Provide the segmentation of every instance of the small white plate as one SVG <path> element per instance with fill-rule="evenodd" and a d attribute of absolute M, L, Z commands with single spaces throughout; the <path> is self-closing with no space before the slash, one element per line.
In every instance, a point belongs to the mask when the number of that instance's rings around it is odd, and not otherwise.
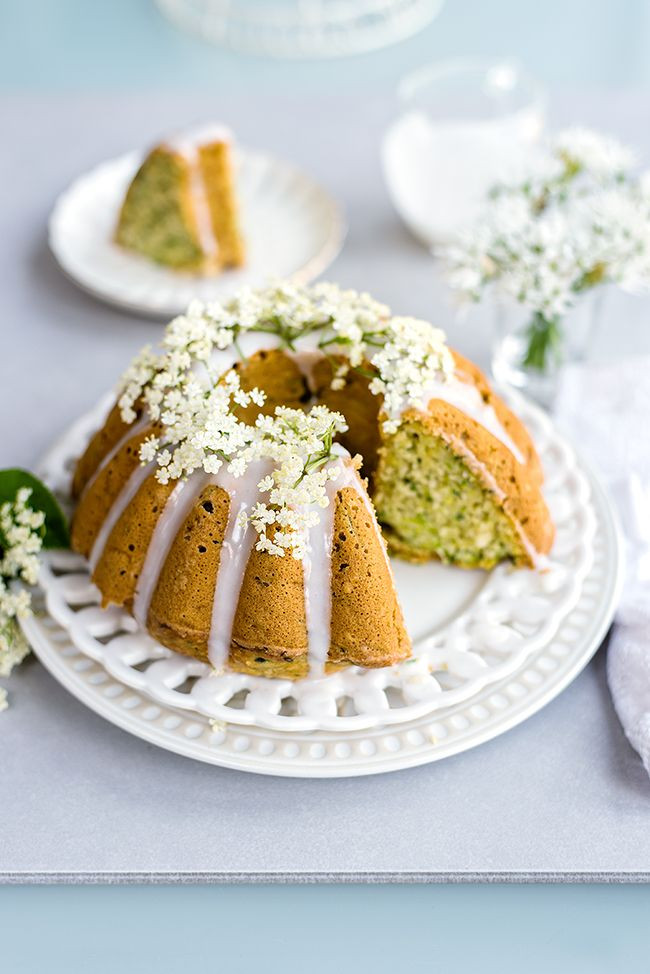
<path fill-rule="evenodd" d="M 516 396 L 516 408 L 533 434 L 547 475 L 546 493 L 557 525 L 557 538 L 551 557 L 556 569 L 544 575 L 528 571 L 465 572 L 437 564 L 396 566 L 397 583 L 420 662 L 374 671 L 346 671 L 310 685 L 227 674 L 217 678 L 202 664 L 169 651 L 138 630 L 130 616 L 114 607 L 102 611 L 83 560 L 69 553 L 53 554 L 43 572 L 48 615 L 25 620 L 24 630 L 43 663 L 77 698 L 121 727 L 160 746 L 212 763 L 266 774 L 317 777 L 370 774 L 435 761 L 486 741 L 531 715 L 560 692 L 591 658 L 611 622 L 621 585 L 621 553 L 614 515 L 602 489 L 541 411 Z M 71 465 L 107 403 L 81 418 L 45 458 L 39 472 L 54 488 L 66 488 Z"/>
<path fill-rule="evenodd" d="M 235 151 L 235 172 L 247 253 L 247 266 L 207 278 L 172 271 L 117 246 L 112 240 L 119 210 L 128 186 L 142 160 L 142 153 L 134 152 L 104 163 L 79 178 L 58 198 L 49 221 L 49 245 L 60 266 L 72 280 L 95 297 L 137 313 L 163 318 L 183 312 L 193 298 L 208 301 L 222 298 L 243 285 L 261 286 L 271 277 L 287 278 L 304 284 L 323 272 L 339 253 L 347 230 L 341 209 L 326 191 L 300 170 L 267 154 L 240 148 Z"/>

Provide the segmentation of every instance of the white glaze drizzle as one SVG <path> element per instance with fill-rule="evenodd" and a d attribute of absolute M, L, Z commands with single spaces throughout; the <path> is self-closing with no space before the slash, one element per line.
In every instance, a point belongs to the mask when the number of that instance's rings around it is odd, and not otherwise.
<path fill-rule="evenodd" d="M 233 477 L 225 467 L 214 476 L 197 470 L 185 481 L 180 481 L 169 496 L 152 534 L 134 595 L 133 614 L 139 626 L 146 631 L 150 602 L 163 566 L 175 539 L 196 500 L 209 483 L 221 487 L 229 494 L 230 505 L 214 592 L 208 651 L 210 662 L 217 671 L 226 666 L 231 644 L 233 625 L 244 575 L 251 551 L 257 534 L 251 525 L 240 526 L 239 515 L 244 511 L 249 511 L 260 497 L 259 482 L 272 469 L 269 460 L 252 462 L 242 477 Z M 308 551 L 303 561 L 305 607 L 307 626 L 309 676 L 315 679 L 323 675 L 331 644 L 331 566 L 336 494 L 346 487 L 353 488 L 374 520 L 373 507 L 347 452 L 335 444 L 335 455 L 330 464 L 340 465 L 339 478 L 327 482 L 328 508 L 317 508 L 321 520 L 310 529 Z M 110 534 L 122 514 L 154 469 L 154 464 L 136 467 L 108 512 L 93 546 L 90 563 L 93 572 L 105 548 Z M 392 578 L 392 571 L 383 542 L 382 551 Z"/>
<path fill-rule="evenodd" d="M 541 572 L 546 571 L 550 568 L 551 562 L 547 555 L 541 554 L 531 543 L 519 521 L 513 519 L 513 522 L 534 569 Z"/>
<path fill-rule="evenodd" d="M 346 481 L 341 485 L 353 487 L 357 492 L 371 519 L 371 523 L 376 522 L 376 513 L 370 497 L 361 480 L 359 473 L 350 464 L 346 468 Z M 394 583 L 394 575 L 392 565 L 389 558 L 385 541 L 379 529 L 377 531 L 378 536 L 385 563 L 389 573 L 390 578 Z"/>
<path fill-rule="evenodd" d="M 342 484 L 345 467 L 341 460 L 333 460 L 325 466 L 328 468 L 338 464 L 340 469 L 339 478 L 326 482 L 325 491 L 329 502 L 327 508 L 313 507 L 319 515 L 319 520 L 309 531 L 307 550 L 303 560 L 304 595 L 307 635 L 308 673 L 311 678 L 317 679 L 323 677 L 331 643 L 331 567 L 336 495 Z"/>
<path fill-rule="evenodd" d="M 226 666 L 230 650 L 233 625 L 244 575 L 250 554 L 257 537 L 254 527 L 248 522 L 244 527 L 240 523 L 240 515 L 251 510 L 260 495 L 258 484 L 270 471 L 271 463 L 267 460 L 258 460 L 251 463 L 241 477 L 233 477 L 224 466 L 210 481 L 223 488 L 229 494 L 230 502 L 228 517 L 222 545 L 213 600 L 211 623 L 208 641 L 208 657 L 214 669 L 221 672 Z"/>
<path fill-rule="evenodd" d="M 195 472 L 186 480 L 179 481 L 169 496 L 153 531 L 134 593 L 133 616 L 142 628 L 146 629 L 150 604 L 161 571 L 176 537 L 197 498 L 210 479 L 209 475 L 201 470 Z"/>
<path fill-rule="evenodd" d="M 332 552 L 336 498 L 339 491 L 349 487 L 355 491 L 370 516 L 371 523 L 375 523 L 376 516 L 371 500 L 347 451 L 336 443 L 332 451 L 337 455 L 328 465 L 338 464 L 340 468 L 339 476 L 326 484 L 326 491 L 329 503 L 326 509 L 319 509 L 321 520 L 310 530 L 308 552 L 303 562 L 305 604 L 308 641 L 308 670 L 310 678 L 317 679 L 323 676 L 331 644 Z M 390 578 L 394 581 L 393 571 L 383 539 L 377 530 L 377 537 Z"/>
<path fill-rule="evenodd" d="M 152 473 L 156 465 L 152 463 L 145 466 L 139 465 L 130 476 L 105 516 L 92 548 L 89 561 L 93 573 L 104 551 L 112 530 L 126 508 L 131 502 L 144 482 Z"/>
<path fill-rule="evenodd" d="M 497 415 L 493 406 L 485 402 L 478 388 L 471 382 L 465 382 L 457 373 L 447 379 L 434 380 L 427 385 L 423 398 L 423 402 L 427 403 L 434 399 L 439 399 L 453 406 L 484 428 L 504 444 L 520 464 L 525 464 L 526 460 L 522 453 L 504 428 Z"/>

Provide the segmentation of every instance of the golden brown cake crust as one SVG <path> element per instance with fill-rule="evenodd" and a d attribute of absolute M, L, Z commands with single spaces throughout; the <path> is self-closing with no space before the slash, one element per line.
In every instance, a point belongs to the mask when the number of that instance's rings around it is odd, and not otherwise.
<path fill-rule="evenodd" d="M 504 444 L 483 427 L 456 408 L 440 400 L 432 400 L 427 411 L 409 410 L 403 420 L 416 417 L 431 432 L 444 438 L 459 456 L 466 460 L 469 451 L 485 466 L 507 498 L 503 505 L 504 511 L 519 523 L 532 547 L 541 555 L 549 552 L 554 536 L 554 528 L 540 489 L 543 479 L 541 464 L 530 435 L 521 421 L 492 389 L 486 377 L 478 367 L 456 351 L 452 349 L 458 377 L 475 385 L 485 402 L 493 407 L 498 419 L 527 462 L 520 464 Z M 344 388 L 338 392 L 329 388 L 333 373 L 331 362 L 323 359 L 313 369 L 314 383 L 319 401 L 344 414 L 350 430 L 339 439 L 351 453 L 360 452 L 364 458 L 363 471 L 371 480 L 382 449 L 380 422 L 381 399 L 370 392 L 368 378 L 357 372 L 348 373 Z M 410 560 L 422 561 L 426 559 L 389 534 L 391 551 Z M 530 556 L 525 553 L 521 562 L 533 566 Z"/>
<path fill-rule="evenodd" d="M 392 574 L 386 558 L 383 539 L 377 533 L 374 520 L 359 493 L 351 487 L 346 487 L 337 493 L 337 505 L 335 511 L 332 556 L 332 619 L 330 660 L 380 668 L 409 657 L 411 650 L 411 642 L 406 630 L 400 605 L 395 595 Z"/>
<path fill-rule="evenodd" d="M 179 199 L 184 222 L 188 228 L 201 254 L 197 266 L 185 268 L 189 271 L 206 275 L 216 274 L 222 269 L 223 265 L 221 253 L 218 247 L 215 253 L 209 254 L 204 253 L 200 244 L 200 237 L 196 209 L 194 204 L 191 169 L 187 160 L 182 154 L 173 151 L 163 145 L 153 150 L 154 153 L 163 153 L 173 156 L 181 176 L 179 187 Z"/>
<path fill-rule="evenodd" d="M 108 454 L 127 433 L 130 427 L 122 420 L 118 404 L 115 402 L 104 422 L 91 438 L 84 452 L 77 461 L 72 479 L 72 495 L 75 499 L 80 496 L 84 488 L 95 472 L 102 461 Z"/>
<path fill-rule="evenodd" d="M 208 638 L 211 624 L 214 593 L 230 503 L 229 496 L 223 488 L 210 484 L 200 492 L 171 546 L 152 597 L 148 617 L 148 628 L 153 636 L 168 647 L 208 662 Z"/>
<path fill-rule="evenodd" d="M 88 482 L 80 498 L 72 519 L 71 530 L 71 543 L 74 550 L 88 558 L 102 525 L 111 508 L 129 479 L 140 464 L 139 453 L 140 446 L 146 437 L 152 434 L 154 427 L 147 427 L 126 440 L 111 459 L 97 471 L 92 480 Z"/>
<path fill-rule="evenodd" d="M 386 666 L 410 655 L 410 644 L 383 549 L 383 543 L 365 505 L 354 488 L 344 488 L 336 494 L 334 524 L 331 643 L 328 670 L 344 665 Z M 202 491 L 171 547 L 151 603 L 147 626 L 154 637 L 170 648 L 207 662 L 213 598 L 229 504 L 228 496 L 221 488 L 212 486 Z M 265 676 L 305 677 L 308 670 L 308 647 L 302 562 L 287 556 L 280 558 L 253 549 L 246 568 L 233 627 L 229 666 L 236 670 Z M 212 510 L 206 511 L 206 501 Z"/>
<path fill-rule="evenodd" d="M 173 481 L 165 485 L 159 483 L 153 472 L 144 482 L 132 500 L 119 517 L 110 534 L 93 574 L 93 580 L 102 594 L 102 605 L 113 603 L 131 609 L 136 586 L 145 560 L 151 537 L 169 497 L 176 485 Z"/>
<path fill-rule="evenodd" d="M 389 665 L 410 655 L 410 642 L 395 593 L 391 574 L 374 520 L 357 491 L 349 486 L 336 493 L 332 553 L 332 589 L 330 662 L 377 667 Z M 308 648 L 302 563 L 292 558 L 281 558 L 253 550 L 247 569 L 233 630 L 233 642 L 238 650 L 249 650 L 268 660 L 294 662 L 302 657 L 306 674 Z M 265 672 L 261 662 L 258 672 Z"/>
<path fill-rule="evenodd" d="M 242 649 L 232 644 L 228 664 L 230 670 L 255 676 L 261 676 L 272 678 L 295 680 L 304 679 L 308 676 L 308 663 L 306 654 L 290 659 L 264 657 L 249 650 Z M 328 662 L 325 666 L 325 674 L 330 674 L 344 668 L 349 664 Z"/>
<path fill-rule="evenodd" d="M 219 247 L 212 253 L 208 254 L 203 251 L 200 242 L 199 228 L 192 184 L 192 172 L 187 160 L 182 155 L 172 152 L 183 175 L 180 187 L 180 202 L 185 223 L 191 230 L 192 235 L 201 252 L 200 261 L 196 268 L 187 268 L 208 276 L 218 273 L 224 266 L 221 251 Z M 155 151 L 165 152 L 169 151 L 164 146 Z"/>
<path fill-rule="evenodd" d="M 232 268 L 242 266 L 245 262 L 245 247 L 240 229 L 237 209 L 235 184 L 231 156 L 231 148 L 228 142 L 215 142 L 199 147 L 199 162 L 205 185 L 208 189 L 207 198 L 214 233 L 218 243 L 220 264 L 224 267 Z"/>
<path fill-rule="evenodd" d="M 245 572 L 233 627 L 232 641 L 239 649 L 248 650 L 262 656 L 290 661 L 307 653 L 307 628 L 304 593 L 304 575 L 302 562 L 288 555 L 280 557 L 253 549 Z"/>
<path fill-rule="evenodd" d="M 555 531 L 548 509 L 541 492 L 543 473 L 540 461 L 529 433 L 521 421 L 492 389 L 486 377 L 479 368 L 453 349 L 457 378 L 473 383 L 479 391 L 485 403 L 492 406 L 501 424 L 524 458 L 525 463 L 520 463 L 506 445 L 488 430 L 458 408 L 440 399 L 431 399 L 426 410 L 411 408 L 402 415 L 402 424 L 413 423 L 445 441 L 451 450 L 469 466 L 490 491 L 496 486 L 495 500 L 524 535 L 523 546 L 517 564 L 536 568 L 535 555 L 547 555 L 553 543 Z M 415 550 L 388 529 L 385 532 L 391 553 L 414 562 L 426 561 L 436 556 Z M 388 444 L 389 437 L 379 451 L 380 459 Z"/>
<path fill-rule="evenodd" d="M 247 407 L 237 407 L 235 411 L 238 419 L 244 422 L 252 424 L 260 413 L 272 416 L 277 406 L 286 406 L 298 409 L 309 397 L 305 380 L 298 366 L 283 350 L 277 348 L 258 351 L 243 362 L 237 362 L 233 367 L 239 378 L 242 389 L 247 392 L 257 387 L 265 393 L 266 399 L 261 408 L 252 403 Z"/>

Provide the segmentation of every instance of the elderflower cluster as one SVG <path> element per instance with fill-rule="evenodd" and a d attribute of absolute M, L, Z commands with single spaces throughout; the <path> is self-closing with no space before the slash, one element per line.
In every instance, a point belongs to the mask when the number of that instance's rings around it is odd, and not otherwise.
<path fill-rule="evenodd" d="M 244 289 L 227 301 L 205 305 L 196 301 L 167 327 L 158 356 L 146 347 L 125 374 L 118 400 L 123 420 L 130 424 L 140 415 L 155 426 L 140 448 L 142 463 L 156 463 L 156 475 L 161 483 L 189 476 L 197 468 L 214 475 L 223 467 L 234 477 L 243 475 L 252 461 L 267 459 L 273 468 L 259 488 L 268 498 L 257 504 L 249 519 L 259 534 L 258 548 L 277 555 L 289 550 L 297 557 L 303 557 L 309 528 L 318 520 L 318 508 L 328 506 L 327 484 L 339 467 L 329 464 L 334 436 L 346 429 L 343 417 L 318 405 L 306 411 L 277 408 L 273 416 L 260 415 L 255 423 L 243 422 L 238 411 L 251 405 L 262 407 L 266 397 L 259 388 L 243 390 L 237 372 L 230 368 L 224 372 L 224 362 L 244 357 L 242 346 L 248 333 L 265 334 L 264 344 L 293 350 L 309 335 L 311 349 L 330 361 L 333 371 L 332 388 L 344 387 L 348 371 L 357 369 L 369 378 L 372 392 L 382 397 L 385 432 L 394 432 L 399 414 L 410 405 L 422 405 L 432 381 L 446 379 L 453 370 L 453 359 L 444 342 L 444 334 L 425 321 L 392 317 L 388 308 L 365 294 L 324 283 L 305 288 L 281 281 L 259 290 Z"/>
<path fill-rule="evenodd" d="M 246 392 L 242 389 L 237 374 L 231 369 L 223 378 L 207 388 L 195 379 L 191 377 L 180 386 L 160 389 L 160 400 L 149 414 L 161 426 L 161 433 L 149 436 L 141 446 L 140 457 L 143 462 L 157 461 L 157 478 L 162 483 L 189 476 L 196 469 L 202 469 L 209 473 L 217 473 L 224 462 L 228 462 L 230 473 L 244 473 L 241 458 L 243 451 L 250 446 L 253 435 L 253 427 L 236 419 L 235 406 L 245 407 L 253 403 L 262 407 L 265 398 L 263 393 L 256 389 Z"/>
<path fill-rule="evenodd" d="M 145 348 L 123 377 L 119 402 L 124 422 L 133 422 L 141 405 L 151 419 L 173 429 L 179 439 L 212 409 L 224 415 L 219 395 L 203 409 L 198 399 L 219 383 L 222 370 L 212 364 L 220 359 L 217 353 L 230 350 L 244 358 L 238 344 L 246 333 L 271 334 L 278 346 L 294 350 L 300 340 L 318 331 L 316 347 L 333 364 L 333 388 L 343 388 L 348 370 L 357 369 L 377 380 L 373 390 L 386 399 L 390 395 L 390 413 L 420 402 L 433 370 L 438 370 L 443 376 L 449 373 L 451 360 L 441 331 L 428 323 L 408 318 L 392 318 L 388 307 L 374 300 L 370 295 L 324 283 L 303 287 L 280 281 L 259 290 L 244 288 L 228 301 L 206 305 L 196 301 L 167 327 L 160 356 Z M 261 396 L 257 389 L 238 394 L 259 405 Z M 398 375 L 393 359 L 397 356 L 405 360 L 405 369 Z"/>
<path fill-rule="evenodd" d="M 333 347 L 347 359 L 347 367 L 358 367 L 386 330 L 390 317 L 389 309 L 366 294 L 324 283 L 304 288 L 287 282 L 278 282 L 257 291 L 246 287 L 224 303 L 215 302 L 205 305 L 197 301 L 191 303 L 186 313 L 175 318 L 167 327 L 162 344 L 162 354 L 156 355 L 148 346 L 136 358 L 123 377 L 119 403 L 124 422 L 134 422 L 139 404 L 144 405 L 153 420 L 163 419 L 163 413 L 170 403 L 168 396 L 171 391 L 182 396 L 194 396 L 198 383 L 207 379 L 213 385 L 219 377 L 219 371 L 214 372 L 212 364 L 217 352 L 232 348 L 237 354 L 240 338 L 250 332 L 275 336 L 277 344 L 293 349 L 296 341 L 315 331 L 323 332 L 318 346 L 324 350 Z"/>
<path fill-rule="evenodd" d="M 28 646 L 17 630 L 15 620 L 26 616 L 30 613 L 31 597 L 26 589 L 12 590 L 10 583 L 14 580 L 20 580 L 31 586 L 37 582 L 39 569 L 38 554 L 42 546 L 42 530 L 44 523 L 44 513 L 29 508 L 28 503 L 31 492 L 30 488 L 20 488 L 13 502 L 7 501 L 0 506 L 0 677 L 8 676 L 14 665 L 18 664 L 28 652 Z M 6 698 L 3 691 L 0 695 L 0 710 L 6 706 Z"/>
<path fill-rule="evenodd" d="M 614 141 L 587 130 L 575 129 L 560 133 L 542 156 L 532 162 L 524 180 L 494 187 L 476 223 L 461 234 L 446 252 L 450 283 L 465 297 L 478 302 L 489 287 L 496 285 L 503 294 L 550 320 L 563 317 L 585 290 L 604 282 L 613 282 L 629 292 L 650 288 L 650 175 L 637 178 L 630 172 L 635 160 L 632 151 Z"/>
<path fill-rule="evenodd" d="M 616 140 L 586 128 L 572 127 L 557 134 L 552 143 L 554 153 L 564 161 L 571 169 L 585 173 L 592 178 L 606 182 L 624 177 L 633 169 L 637 161 L 635 153 L 630 147 L 623 145 Z"/>
<path fill-rule="evenodd" d="M 250 522 L 259 535 L 257 549 L 281 556 L 288 550 L 297 558 L 304 558 L 309 528 L 318 522 L 318 508 L 326 507 L 328 502 L 325 484 L 338 475 L 339 467 L 324 468 L 331 455 L 334 436 L 347 428 L 343 416 L 322 406 L 315 406 L 309 413 L 278 406 L 273 416 L 259 415 L 253 425 L 238 421 L 233 406 L 263 405 L 264 397 L 260 390 L 243 391 L 236 373 L 231 369 L 213 389 L 196 388 L 184 398 L 171 392 L 166 395 L 160 417 L 164 436 L 151 435 L 141 445 L 140 456 L 143 463 L 157 462 L 156 478 L 162 483 L 189 476 L 196 468 L 215 475 L 224 465 L 230 475 L 241 477 L 255 460 L 267 460 L 270 472 L 257 484 L 261 494 L 268 494 L 268 501 L 257 503 L 251 511 L 242 513 L 243 521 Z"/>
<path fill-rule="evenodd" d="M 322 406 L 316 406 L 308 413 L 285 407 L 277 407 L 275 417 L 259 416 L 255 425 L 259 434 L 249 452 L 256 457 L 269 459 L 273 463 L 270 471 L 258 484 L 261 493 L 268 496 L 266 500 L 258 502 L 244 519 L 249 520 L 260 536 L 256 544 L 257 549 L 279 556 L 290 550 L 295 558 L 302 559 L 308 550 L 309 529 L 319 523 L 319 510 L 328 506 L 327 483 L 338 478 L 341 469 L 340 464 L 327 464 L 332 458 L 332 447 L 335 434 L 347 430 L 343 416 Z"/>
<path fill-rule="evenodd" d="M 427 390 L 436 381 L 453 373 L 454 367 L 453 356 L 445 344 L 443 332 L 431 326 L 428 322 L 408 317 L 396 317 L 391 320 L 390 337 L 372 359 L 379 374 L 371 381 L 370 388 L 373 393 L 383 396 L 383 408 L 389 418 L 384 422 L 384 432 L 391 433 L 397 430 L 400 413 L 405 402 L 422 405 L 427 396 Z"/>

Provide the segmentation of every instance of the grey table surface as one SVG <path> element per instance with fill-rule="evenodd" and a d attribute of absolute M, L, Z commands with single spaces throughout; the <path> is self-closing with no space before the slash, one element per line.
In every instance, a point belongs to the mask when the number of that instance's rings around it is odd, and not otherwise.
<path fill-rule="evenodd" d="M 638 757 L 627 744 L 611 707 L 602 651 L 570 687 L 541 712 L 507 734 L 464 754 L 426 767 L 369 778 L 337 780 L 274 779 L 218 769 L 160 750 L 112 726 L 74 700 L 32 657 L 10 679 L 11 709 L 0 716 L 0 881 L 28 881 L 389 880 L 553 879 L 642 880 L 650 878 L 650 785 Z M 429 256 L 403 231 L 387 200 L 378 159 L 378 141 L 394 106 L 379 99 L 263 101 L 205 94 L 201 96 L 5 96 L 0 101 L 4 147 L 0 156 L 2 313 L 0 317 L 0 465 L 32 465 L 56 436 L 112 384 L 133 352 L 159 335 L 159 325 L 104 306 L 82 293 L 59 272 L 46 247 L 46 217 L 57 193 L 87 167 L 184 124 L 214 116 L 230 121 L 245 144 L 264 147 L 305 167 L 343 201 L 351 224 L 345 249 L 327 276 L 346 285 L 369 289 L 399 312 L 434 317 L 461 349 L 485 364 L 490 337 L 480 313 L 459 323 L 445 303 Z M 640 95 L 625 93 L 603 97 L 566 96 L 556 102 L 556 119 L 597 124 L 639 144 L 648 104 Z M 614 312 L 616 327 L 600 338 L 602 355 L 650 346 L 647 303 L 638 302 Z"/>

